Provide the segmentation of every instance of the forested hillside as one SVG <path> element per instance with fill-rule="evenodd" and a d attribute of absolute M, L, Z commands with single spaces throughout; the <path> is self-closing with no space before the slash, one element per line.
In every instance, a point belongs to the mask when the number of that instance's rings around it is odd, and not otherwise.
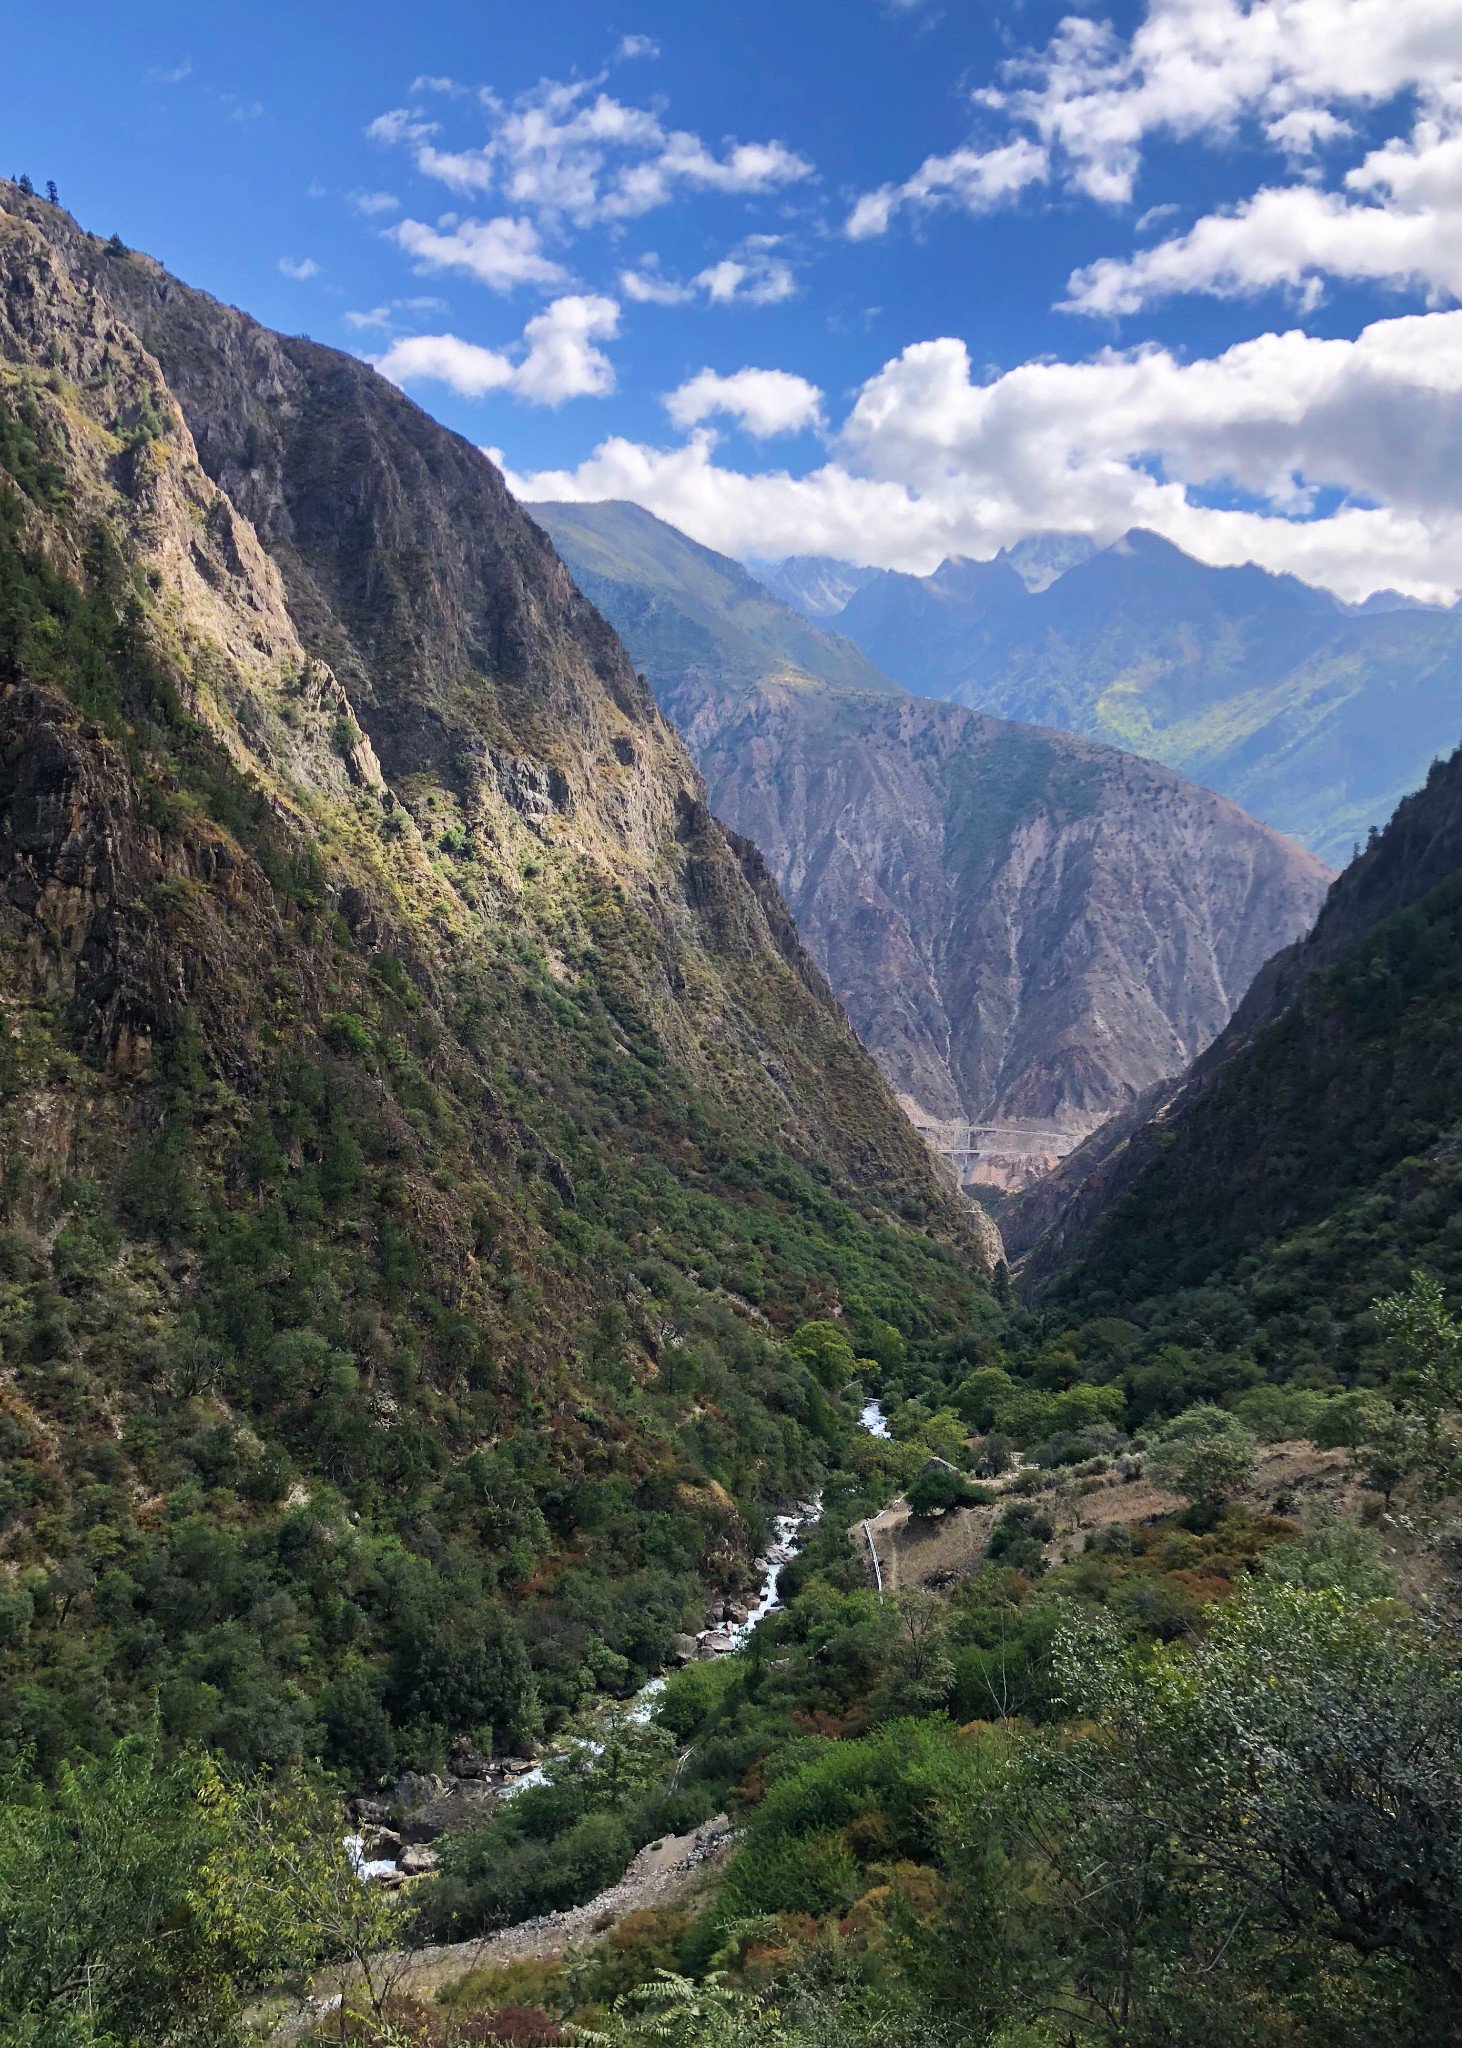
<path fill-rule="evenodd" d="M 1119 1153 L 1126 1179 L 1067 1275 L 1029 1302 L 908 1123 L 807 954 L 762 855 L 713 818 L 698 771 L 613 633 L 489 463 L 356 360 L 265 330 L 18 188 L 0 190 L 0 2048 L 469 2048 L 582 2041 L 631 2048 L 1457 2048 L 1462 2007 L 1462 1326 L 1456 1321 L 1462 752 L 1445 762 L 1331 892 L 1311 938 L 1272 962 L 1164 1119 Z M 1109 844 L 1138 799 L 1161 811 L 1169 850 L 1230 833 L 1232 906 L 1284 891 L 1294 850 L 1168 774 L 1093 746 L 802 674 L 785 685 L 848 762 L 943 762 L 939 815 L 982 876 L 994 824 L 1030 855 L 1064 844 L 1078 903 L 1043 988 L 1089 953 L 1104 889 L 1141 890 Z M 1179 954 L 1208 940 L 1152 894 L 1147 934 Z M 696 571 L 709 632 L 734 623 L 714 558 Z"/>
<path fill-rule="evenodd" d="M 1155 1120 L 1139 1124 L 1119 1142 L 1099 1134 L 1091 1158 L 1074 1154 L 1057 1180 L 1009 1218 L 1032 1284 L 1050 1280 L 1052 1299 L 1132 1317 L 1148 1331 L 1149 1350 L 1171 1341 L 1242 1369 L 1253 1360 L 1267 1376 L 1305 1383 L 1318 1372 L 1364 1381 L 1373 1370 L 1370 1302 L 1422 1265 L 1452 1290 L 1462 1281 L 1457 1220 L 1462 1075 L 1457 1051 L 1462 1014 L 1462 751 L 1439 763 L 1371 847 L 1339 877 L 1311 936 L 1270 963 L 1227 1031 Z"/>
<path fill-rule="evenodd" d="M 3 1043 L 4 1594 L 0 1742 L 45 1766 L 148 1721 L 245 1762 L 321 1754 L 356 1781 L 441 1759 L 454 1736 L 517 1747 L 587 1694 L 654 1669 L 711 1584 L 739 1584 L 772 1508 L 814 1482 L 848 1422 L 780 1340 L 828 1310 L 925 1344 L 962 1319 L 979 1290 L 978 1245 L 795 937 L 756 857 L 713 822 L 693 767 L 607 629 L 486 461 L 356 361 L 276 337 L 8 187 L 0 223 Z"/>

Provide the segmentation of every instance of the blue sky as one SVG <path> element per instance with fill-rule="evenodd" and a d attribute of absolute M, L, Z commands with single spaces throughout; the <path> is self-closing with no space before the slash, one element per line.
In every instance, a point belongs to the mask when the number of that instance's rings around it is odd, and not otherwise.
<path fill-rule="evenodd" d="M 525 494 L 635 497 L 710 543 L 744 555 L 818 550 L 927 570 L 947 552 L 984 554 L 1028 531 L 1060 526 L 1108 537 L 1142 522 L 1212 560 L 1260 559 L 1358 595 L 1383 584 L 1450 596 L 1462 566 L 1462 0 L 1148 0 L 1109 10 L 1039 4 L 939 5 L 936 0 L 745 0 L 736 8 L 469 5 L 183 7 L 136 3 L 11 15 L 5 50 L 7 171 L 53 180 L 82 224 L 152 252 L 179 274 L 276 326 L 370 356 L 437 416 L 500 456 Z"/>

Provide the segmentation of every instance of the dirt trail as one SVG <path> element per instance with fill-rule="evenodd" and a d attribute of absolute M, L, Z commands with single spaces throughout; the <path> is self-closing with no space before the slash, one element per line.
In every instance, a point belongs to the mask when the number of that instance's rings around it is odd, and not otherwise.
<path fill-rule="evenodd" d="M 686 1835 L 666 1837 L 643 1848 L 617 1883 L 584 1906 L 536 1918 L 473 1940 L 397 1952 L 378 1960 L 374 1973 L 378 1983 L 389 1983 L 392 1990 L 423 1998 L 474 1971 L 529 1958 L 552 1960 L 578 1944 L 600 1937 L 635 1912 L 661 1909 L 686 1897 L 726 1861 L 735 1835 L 728 1818 L 722 1813 Z M 344 1980 L 338 1971 L 317 1978 L 310 2010 L 275 2030 L 276 2043 L 295 2038 L 338 2006 Z"/>

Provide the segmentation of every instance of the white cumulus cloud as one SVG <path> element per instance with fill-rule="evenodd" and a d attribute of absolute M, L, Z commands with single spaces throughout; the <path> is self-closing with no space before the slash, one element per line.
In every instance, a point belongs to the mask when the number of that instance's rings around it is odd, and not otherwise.
<path fill-rule="evenodd" d="M 460 269 L 496 291 L 508 292 L 523 283 L 550 287 L 566 280 L 565 267 L 544 253 L 540 237 L 531 221 L 506 217 L 458 220 L 449 217 L 450 223 L 433 227 L 408 217 L 386 233 L 414 259 L 420 271 Z"/>
<path fill-rule="evenodd" d="M 554 406 L 576 396 L 604 396 L 615 388 L 614 364 L 597 344 L 617 334 L 619 308 L 613 299 L 591 295 L 568 295 L 554 301 L 526 324 L 521 341 L 506 350 L 492 349 L 449 334 L 406 336 L 395 341 L 384 354 L 369 359 L 384 376 L 401 386 L 425 381 L 444 384 L 463 397 L 478 398 L 500 389 L 532 403 Z"/>
<path fill-rule="evenodd" d="M 520 395 L 538 403 L 554 405 L 574 396 L 604 396 L 616 388 L 613 363 L 595 343 L 617 335 L 619 310 L 616 300 L 602 295 L 570 295 L 557 300 L 526 324 L 525 334 L 529 352 L 516 371 L 513 388 Z"/>
<path fill-rule="evenodd" d="M 813 165 L 781 141 L 725 142 L 718 153 L 692 131 L 667 128 L 657 111 L 631 106 L 602 90 L 602 80 L 546 81 L 506 105 L 488 91 L 477 96 L 487 132 L 482 140 L 454 150 L 438 147 L 439 124 L 425 119 L 418 108 L 397 108 L 377 117 L 365 132 L 379 143 L 410 148 L 417 169 L 463 195 L 498 188 L 510 206 L 556 228 L 631 219 L 667 203 L 680 192 L 698 189 L 745 195 L 767 194 L 811 176 Z M 650 54 L 639 47 L 623 54 Z"/>
<path fill-rule="evenodd" d="M 1096 315 L 1123 315 L 1180 292 L 1236 296 L 1278 286 L 1297 289 L 1312 300 L 1326 277 L 1417 289 L 1433 300 L 1462 298 L 1462 116 L 1445 119 L 1428 116 L 1419 119 L 1410 138 L 1387 141 L 1347 174 L 1341 191 L 1319 189 L 1311 183 L 1266 187 L 1232 209 L 1203 216 L 1185 233 L 1125 258 L 1105 258 L 1072 274 L 1067 309 Z"/>
<path fill-rule="evenodd" d="M 928 158 L 909 178 L 862 195 L 849 217 L 847 232 L 856 239 L 883 233 L 898 210 L 953 203 L 980 212 L 1047 178 L 1110 204 L 1131 200 L 1147 144 L 1152 138 L 1230 140 L 1244 123 L 1288 158 L 1309 157 L 1352 132 L 1346 112 L 1378 107 L 1405 94 L 1415 95 L 1425 116 L 1456 110 L 1462 78 L 1462 0 L 1147 0 L 1145 14 L 1129 37 L 1084 14 L 1068 15 L 1045 48 L 1008 62 L 999 83 L 972 94 L 972 108 L 987 131 L 1006 123 L 1004 135 Z"/>
<path fill-rule="evenodd" d="M 725 415 L 738 419 L 750 434 L 762 438 L 821 424 L 822 390 L 804 378 L 781 370 L 748 368 L 723 376 L 707 367 L 666 397 L 665 408 L 673 423 L 686 430 L 714 416 Z"/>
<path fill-rule="evenodd" d="M 685 444 L 663 450 L 612 437 L 576 468 L 511 478 L 529 499 L 627 497 L 732 555 L 820 552 L 926 572 L 948 554 L 986 556 L 1030 532 L 1057 527 L 1108 542 L 1135 525 L 1151 528 L 1208 562 L 1252 561 L 1329 585 L 1348 598 L 1390 585 L 1436 600 L 1456 593 L 1462 561 L 1462 313 L 1427 313 L 1373 323 L 1351 342 L 1276 331 L 1188 363 L 1164 349 L 1107 350 L 1080 362 L 1031 362 L 981 384 L 962 341 L 941 338 L 906 348 L 863 386 L 834 444 L 834 459 L 801 478 L 778 469 L 744 473 L 717 462 L 714 433 L 696 426 Z M 1324 493 L 1336 503 L 1324 516 L 1300 517 Z"/>
<path fill-rule="evenodd" d="M 1074 183 L 1100 199 L 1130 200 L 1145 141 L 1155 135 L 1227 137 L 1241 118 L 1253 118 L 1284 149 L 1303 144 L 1306 116 L 1312 143 L 1333 137 L 1336 105 L 1375 106 L 1404 92 L 1447 93 L 1457 76 L 1462 42 L 1462 0 L 1149 0 L 1145 17 L 1125 43 L 1110 26 L 1073 15 L 1063 22 L 1045 52 L 1012 67 L 1007 91 L 983 94 L 986 104 L 1002 108 L 1060 157 Z"/>
<path fill-rule="evenodd" d="M 305 281 L 320 274 L 321 266 L 315 259 L 307 257 L 300 259 L 281 257 L 278 263 L 278 268 L 283 275 L 297 281 Z"/>

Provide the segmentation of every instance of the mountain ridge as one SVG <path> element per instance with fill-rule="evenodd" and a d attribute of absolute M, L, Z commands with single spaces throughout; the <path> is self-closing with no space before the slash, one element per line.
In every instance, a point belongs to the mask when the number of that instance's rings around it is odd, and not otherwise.
<path fill-rule="evenodd" d="M 248 1766 L 314 1755 L 357 1785 L 444 1763 L 453 1739 L 516 1751 L 586 1701 L 659 1668 L 711 1589 L 741 1586 L 773 1512 L 817 1483 L 855 1418 L 782 1343 L 805 1318 L 933 1345 L 982 1299 L 982 1242 L 812 967 L 755 852 L 715 824 L 693 764 L 607 626 L 485 458 L 356 360 L 269 331 L 0 183 L 0 1321 L 7 1489 L 0 1558 L 28 1618 L 0 1644 L 0 1745 L 56 1761 L 147 1723 Z"/>
<path fill-rule="evenodd" d="M 1178 1072 L 1224 1022 L 1268 952 L 1303 928 L 1322 897 L 1327 871 L 1226 802 L 1102 744 L 1006 723 L 895 690 L 857 691 L 780 660 L 750 679 L 731 662 L 682 661 L 680 638 L 666 621 L 676 582 L 657 582 L 677 545 L 698 565 L 708 552 L 661 528 L 652 554 L 634 555 L 649 514 L 628 523 L 613 504 L 537 510 L 577 570 L 582 534 L 593 530 L 618 570 L 596 590 L 707 773 L 714 807 L 763 848 L 809 944 L 919 1127 L 977 1183 L 1022 1182 L 1163 1074 Z M 1015 567 L 953 564 L 930 602 L 990 578 L 1025 593 Z"/>
<path fill-rule="evenodd" d="M 1462 748 L 1405 799 L 1385 829 L 1335 880 L 1311 932 L 1268 962 L 1232 1021 L 1187 1073 L 1093 1136 L 1046 1183 L 1009 1204 L 1002 1218 L 1026 1288 L 1062 1299 L 1099 1298 L 1148 1318 L 1186 1290 L 1234 1290 L 1259 1328 L 1295 1296 L 1329 1289 L 1332 1319 L 1354 1351 L 1368 1302 L 1420 1260 L 1455 1283 L 1459 1264 L 1444 1221 L 1455 1201 L 1459 912 L 1462 895 Z"/>
<path fill-rule="evenodd" d="M 927 579 L 888 572 L 865 583 L 831 619 L 905 686 L 1020 721 L 1054 726 L 1146 754 L 1225 794 L 1332 862 L 1341 861 L 1425 774 L 1429 760 L 1452 749 L 1462 724 L 1462 614 L 1395 601 L 1345 607 L 1328 592 L 1251 564 L 1211 568 L 1157 535 L 1137 529 L 1109 547 L 1072 562 L 1039 590 L 1006 573 L 1013 557 L 944 565 Z"/>

